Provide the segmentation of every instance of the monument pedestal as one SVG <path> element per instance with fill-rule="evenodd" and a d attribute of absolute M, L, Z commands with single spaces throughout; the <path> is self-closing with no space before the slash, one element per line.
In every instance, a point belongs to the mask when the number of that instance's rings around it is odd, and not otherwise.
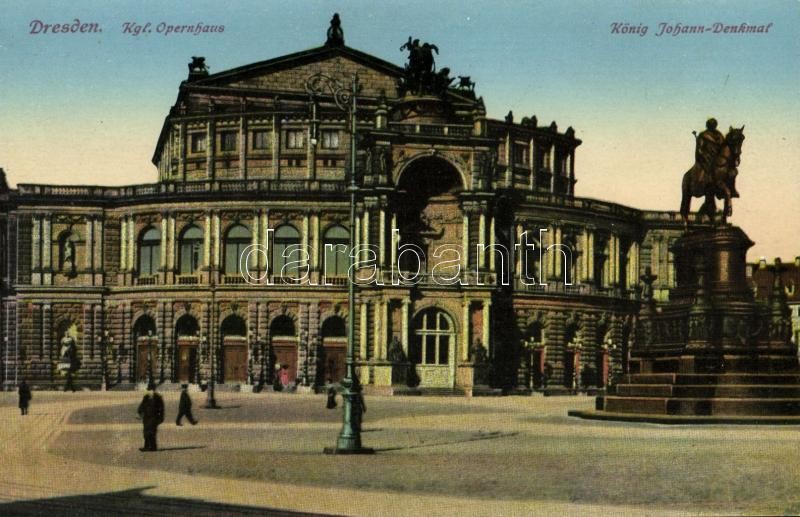
<path fill-rule="evenodd" d="M 596 411 L 569 413 L 575 417 L 667 422 L 673 417 L 679 422 L 707 422 L 756 423 L 771 418 L 784 422 L 800 423 L 800 371 L 795 346 L 789 340 L 788 308 L 779 274 L 769 306 L 755 302 L 745 276 L 745 253 L 752 243 L 738 226 L 694 229 L 677 240 L 673 248 L 677 271 L 677 286 L 670 291 L 670 302 L 656 309 L 654 302 L 646 300 L 639 314 L 635 347 L 631 351 L 630 372 L 605 395 L 597 398 Z"/>

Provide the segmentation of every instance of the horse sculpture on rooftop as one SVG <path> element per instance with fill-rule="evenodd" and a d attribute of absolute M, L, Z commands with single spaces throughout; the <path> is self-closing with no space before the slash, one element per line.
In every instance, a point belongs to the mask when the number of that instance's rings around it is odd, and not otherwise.
<path fill-rule="evenodd" d="M 712 225 L 715 221 L 716 209 L 715 198 L 724 200 L 723 225 L 732 214 L 731 198 L 739 196 L 735 188 L 735 180 L 738 170 L 742 145 L 745 138 L 743 133 L 744 127 L 738 128 L 730 127 L 728 132 L 724 137 L 716 129 L 717 121 L 712 118 L 706 124 L 707 129 L 696 136 L 697 144 L 695 164 L 684 174 L 682 184 L 682 198 L 680 212 L 685 226 L 688 226 L 688 218 L 692 197 L 705 197 L 705 201 L 698 211 L 698 222 L 704 214 Z"/>

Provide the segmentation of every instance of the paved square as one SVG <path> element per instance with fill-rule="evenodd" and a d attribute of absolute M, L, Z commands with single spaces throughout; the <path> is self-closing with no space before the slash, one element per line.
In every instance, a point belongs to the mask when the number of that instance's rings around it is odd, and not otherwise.
<path fill-rule="evenodd" d="M 333 444 L 341 425 L 341 408 L 326 411 L 324 396 L 276 394 L 219 394 L 220 410 L 203 410 L 204 395 L 193 394 L 199 425 L 176 427 L 177 393 L 164 393 L 168 415 L 158 434 L 160 453 L 141 454 L 142 427 L 134 415 L 141 393 L 36 393 L 29 416 L 20 417 L 12 394 L 3 394 L 0 420 L 6 476 L 0 486 L 0 513 L 68 510 L 79 506 L 99 514 L 113 510 L 140 514 L 164 512 L 167 507 L 199 514 L 245 513 L 275 509 L 314 513 L 366 515 L 472 515 L 698 513 L 797 513 L 800 509 L 800 451 L 800 433 L 793 426 L 679 426 L 585 421 L 565 416 L 568 409 L 590 409 L 594 399 L 586 397 L 423 398 L 403 397 L 368 397 L 363 440 L 378 453 L 367 457 L 332 457 L 321 454 L 322 448 Z"/>

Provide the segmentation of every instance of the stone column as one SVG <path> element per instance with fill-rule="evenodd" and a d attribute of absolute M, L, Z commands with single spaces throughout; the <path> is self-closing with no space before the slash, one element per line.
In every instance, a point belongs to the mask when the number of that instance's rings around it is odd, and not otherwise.
<path fill-rule="evenodd" d="M 167 264 L 168 230 L 168 224 L 169 214 L 165 212 L 161 212 L 161 219 L 160 262 L 159 266 L 162 271 L 166 269 Z"/>
<path fill-rule="evenodd" d="M 220 228 L 220 217 L 218 212 L 214 212 L 212 220 L 213 222 L 213 246 L 212 267 L 217 268 L 218 270 L 220 263 L 220 245 L 221 241 Z"/>
<path fill-rule="evenodd" d="M 271 153 L 273 173 L 273 179 L 280 179 L 280 144 L 281 146 L 280 137 L 280 117 L 277 113 L 272 116 L 272 143 Z"/>
<path fill-rule="evenodd" d="M 559 226 L 554 226 L 554 243 L 556 246 L 553 253 L 554 261 L 554 276 L 557 278 L 563 278 L 564 259 L 560 247 L 562 243 L 562 228 Z"/>
<path fill-rule="evenodd" d="M 168 252 L 167 255 L 167 269 L 174 272 L 176 259 L 176 219 L 174 214 L 169 214 L 169 233 L 167 243 Z"/>
<path fill-rule="evenodd" d="M 495 218 L 492 216 L 490 216 L 489 233 L 489 243 L 490 247 L 489 264 L 490 271 L 495 272 L 496 259 L 494 249 L 495 241 L 496 237 L 495 232 Z M 505 263 L 504 266 L 508 266 Z"/>
<path fill-rule="evenodd" d="M 529 172 L 530 176 L 529 183 L 529 187 L 531 191 L 535 190 L 535 181 L 536 177 L 535 162 L 534 163 L 535 155 L 535 140 L 532 138 L 530 138 L 529 143 Z"/>
<path fill-rule="evenodd" d="M 127 219 L 124 215 L 120 219 L 120 271 L 123 272 L 127 269 L 127 230 L 128 226 Z"/>
<path fill-rule="evenodd" d="M 373 332 L 374 346 L 373 348 L 376 359 L 380 360 L 384 359 L 383 354 L 383 347 L 381 342 L 383 321 L 383 302 L 379 300 L 374 303 L 374 334 Z"/>
<path fill-rule="evenodd" d="M 359 338 L 360 352 L 360 359 L 363 361 L 367 360 L 367 333 L 369 302 L 365 300 L 361 302 L 360 313 Z"/>
<path fill-rule="evenodd" d="M 385 223 L 385 219 L 386 215 L 385 210 L 382 206 L 379 211 L 379 230 L 378 243 L 379 251 L 379 260 L 378 258 L 379 270 L 385 267 Z"/>
<path fill-rule="evenodd" d="M 594 233 L 589 229 L 587 229 L 588 238 L 587 243 L 588 241 L 587 253 L 588 251 L 587 264 L 587 281 L 590 282 L 594 281 L 594 251 L 595 247 L 594 240 Z"/>
<path fill-rule="evenodd" d="M 490 352 L 491 352 L 493 356 L 493 351 L 490 346 L 491 333 L 490 332 L 491 321 L 490 319 L 491 315 L 490 311 L 491 305 L 491 300 L 486 299 L 483 303 L 482 326 L 482 342 L 488 357 Z"/>
<path fill-rule="evenodd" d="M 462 328 L 461 351 L 460 357 L 462 362 L 467 362 L 469 359 L 470 337 L 470 300 L 465 298 L 462 302 Z"/>
<path fill-rule="evenodd" d="M 256 247 L 259 243 L 259 232 L 260 214 L 258 210 L 254 210 L 251 226 L 251 244 L 253 253 L 249 255 L 250 260 L 248 261 L 253 267 L 248 268 L 251 272 L 259 270 L 259 264 L 262 260 L 261 253 L 255 253 Z"/>
<path fill-rule="evenodd" d="M 479 216 L 479 223 L 478 244 L 485 245 L 485 236 L 486 226 L 485 215 L 482 211 Z M 481 270 L 485 267 L 485 252 L 481 251 L 478 258 L 478 265 Z"/>
<path fill-rule="evenodd" d="M 402 321 L 401 325 L 402 330 L 401 337 L 401 343 L 404 354 L 408 359 L 409 331 L 409 309 L 410 301 L 407 297 L 402 300 Z"/>
<path fill-rule="evenodd" d="M 94 264 L 93 265 L 94 245 L 94 216 L 89 214 L 85 222 L 85 231 L 86 235 L 85 244 L 85 249 L 84 266 L 87 271 L 92 272 Z"/>
<path fill-rule="evenodd" d="M 46 271 L 44 275 L 45 281 L 42 283 L 50 284 L 50 271 L 52 268 L 52 241 L 51 218 L 51 214 L 46 214 L 43 219 L 42 224 L 42 233 L 41 260 L 42 268 Z"/>
<path fill-rule="evenodd" d="M 42 228 L 43 222 L 41 216 L 34 215 L 32 219 L 32 229 L 31 268 L 34 273 L 31 277 L 35 280 L 31 283 L 38 284 L 41 277 L 37 271 L 40 266 L 40 257 L 42 253 L 42 246 L 43 242 L 42 233 Z"/>
<path fill-rule="evenodd" d="M 248 144 L 247 120 L 245 116 L 240 117 L 239 134 L 239 161 L 240 177 L 247 180 L 247 163 L 246 156 Z"/>
<path fill-rule="evenodd" d="M 613 261 L 612 274 L 612 282 L 615 287 L 619 285 L 620 275 L 619 269 L 620 267 L 620 240 L 618 234 L 612 234 L 613 252 L 612 257 Z"/>
<path fill-rule="evenodd" d="M 469 244 L 469 215 L 465 212 L 462 216 L 462 255 L 461 259 L 462 269 L 462 274 L 468 270 L 469 266 L 469 257 L 470 253 Z"/>
<path fill-rule="evenodd" d="M 94 270 L 105 271 L 104 262 L 104 220 L 101 218 L 96 218 L 94 225 L 95 238 L 94 265 Z M 100 277 L 100 282 L 102 282 L 102 277 Z"/>
<path fill-rule="evenodd" d="M 312 213 L 312 250 L 310 250 L 311 256 L 311 270 L 316 271 L 320 270 L 319 261 L 320 256 L 324 256 L 324 250 L 320 250 L 320 217 L 318 213 Z"/>
<path fill-rule="evenodd" d="M 207 212 L 204 219 L 204 246 L 203 259 L 205 268 L 211 266 L 211 256 L 210 258 L 211 250 L 211 215 Z"/>
<path fill-rule="evenodd" d="M 516 246 L 514 246 L 514 274 L 516 278 L 523 278 L 525 265 L 528 259 L 526 243 L 522 236 L 523 230 L 521 223 L 515 226 Z"/>
<path fill-rule="evenodd" d="M 132 214 L 130 217 L 129 215 L 128 236 L 128 256 L 127 261 L 128 271 L 134 271 L 135 267 L 136 249 L 136 240 L 135 236 L 136 232 L 135 218 Z"/>
<path fill-rule="evenodd" d="M 310 218 L 309 213 L 306 211 L 303 215 L 301 230 L 301 244 L 303 251 L 308 251 L 309 240 Z M 308 261 L 303 260 L 301 266 L 309 266 Z M 302 253 L 300 256 L 303 257 Z"/>
<path fill-rule="evenodd" d="M 369 222 L 370 224 L 369 217 L 369 210 L 365 208 L 363 216 L 362 235 L 362 244 L 366 246 L 370 245 Z M 363 257 L 366 258 L 366 252 Z"/>
<path fill-rule="evenodd" d="M 258 263 L 258 268 L 267 273 L 267 263 L 270 251 L 269 234 L 268 230 L 269 228 L 269 210 L 264 210 L 261 215 L 261 227 L 260 231 L 261 245 L 264 252 L 259 254 Z"/>
<path fill-rule="evenodd" d="M 187 137 L 186 132 L 186 124 L 183 122 L 181 122 L 178 127 L 179 133 L 179 137 L 178 172 L 183 181 L 187 180 L 186 179 L 185 158 L 186 154 L 186 141 Z"/>
<path fill-rule="evenodd" d="M 548 279 L 554 279 L 556 276 L 557 252 L 556 248 L 551 246 L 556 245 L 556 227 L 553 225 L 549 225 L 547 229 L 547 236 L 546 257 L 547 265 L 545 269 Z"/>
<path fill-rule="evenodd" d="M 215 176 L 214 151 L 215 146 L 214 121 L 211 120 L 206 123 L 206 171 L 208 180 L 213 180 Z"/>
<path fill-rule="evenodd" d="M 390 269 L 393 270 L 397 268 L 397 251 L 398 245 L 399 233 L 393 232 L 397 227 L 397 215 L 392 213 L 392 220 L 391 250 L 390 261 L 391 259 Z"/>

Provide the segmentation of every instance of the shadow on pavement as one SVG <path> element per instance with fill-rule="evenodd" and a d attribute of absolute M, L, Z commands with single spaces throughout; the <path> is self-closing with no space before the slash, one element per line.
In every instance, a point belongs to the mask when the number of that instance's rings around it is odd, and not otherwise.
<path fill-rule="evenodd" d="M 170 447 L 164 447 L 160 448 L 153 452 L 172 451 L 188 450 L 199 449 L 203 449 L 207 447 L 204 445 L 200 445 L 198 446 L 192 446 Z"/>
<path fill-rule="evenodd" d="M 501 432 L 490 432 L 485 434 L 481 433 L 465 439 L 457 440 L 446 442 L 435 442 L 427 444 L 412 445 L 395 447 L 379 448 L 373 449 L 377 452 L 387 452 L 401 450 L 413 449 L 431 447 L 450 445 L 486 440 L 503 438 L 515 436 L 520 433 L 514 432 L 503 433 Z"/>
<path fill-rule="evenodd" d="M 114 514 L 121 515 L 179 515 L 206 516 L 225 515 L 236 516 L 240 515 L 249 516 L 257 515 L 275 517 L 282 516 L 301 517 L 321 516 L 329 514 L 315 514 L 276 509 L 216 503 L 173 497 L 164 497 L 145 495 L 144 491 L 155 487 L 142 487 L 125 491 L 51 498 L 0 504 L 0 515 L 29 516 L 56 515 L 105 516 Z"/>

